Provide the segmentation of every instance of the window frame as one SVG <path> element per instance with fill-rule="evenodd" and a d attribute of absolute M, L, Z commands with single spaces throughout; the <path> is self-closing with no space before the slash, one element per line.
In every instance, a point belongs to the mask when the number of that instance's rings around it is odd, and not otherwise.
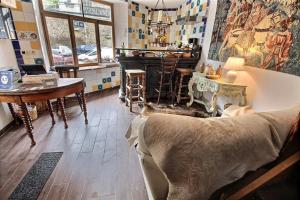
<path fill-rule="evenodd" d="M 43 27 L 43 31 L 44 31 L 47 49 L 47 53 L 49 58 L 50 66 L 54 66 L 50 40 L 49 34 L 46 22 L 46 17 L 59 18 L 68 20 L 69 29 L 72 49 L 73 61 L 73 65 L 76 66 L 80 67 L 89 66 L 94 66 L 100 64 L 98 63 L 102 63 L 101 52 L 100 36 L 99 25 L 105 25 L 110 26 L 112 27 L 113 49 L 113 58 L 115 58 L 115 39 L 114 16 L 114 7 L 112 3 L 107 2 L 100 0 L 93 0 L 93 1 L 104 4 L 110 6 L 111 10 L 111 21 L 100 20 L 74 15 L 66 14 L 59 12 L 48 11 L 44 10 L 43 4 L 43 0 L 39 0 L 39 5 Z M 85 22 L 92 23 L 95 25 L 96 37 L 96 41 L 97 53 L 98 61 L 94 63 L 89 63 L 79 64 L 78 60 L 78 56 L 76 48 L 75 32 L 74 31 L 73 20 L 79 20 Z"/>

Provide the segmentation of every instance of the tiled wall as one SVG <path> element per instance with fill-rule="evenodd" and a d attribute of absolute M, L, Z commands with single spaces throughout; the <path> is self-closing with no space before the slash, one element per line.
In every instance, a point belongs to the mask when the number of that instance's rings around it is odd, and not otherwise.
<path fill-rule="evenodd" d="M 182 4 L 179 8 L 177 12 L 177 18 L 180 18 L 186 16 L 197 16 L 197 18 L 196 22 L 190 25 L 179 25 L 178 24 L 176 36 L 177 34 L 177 40 L 181 40 L 185 43 L 187 43 L 189 38 L 199 38 L 200 44 L 203 44 L 204 37 L 206 28 L 208 9 L 210 2 L 210 0 L 187 0 L 186 3 Z"/>
<path fill-rule="evenodd" d="M 134 2 L 132 1 L 128 1 L 128 48 L 148 48 L 148 43 L 149 38 L 147 25 L 148 11 L 148 7 L 145 6 Z"/>
<path fill-rule="evenodd" d="M 97 69 L 87 70 L 79 71 L 79 72 L 78 76 L 81 77 L 85 78 L 86 84 L 86 92 L 93 92 L 115 87 L 120 85 L 120 67 L 118 66 L 114 66 L 116 67 L 112 67 Z"/>
<path fill-rule="evenodd" d="M 11 9 L 13 19 L 15 27 L 15 30 L 17 34 L 17 39 L 12 41 L 16 56 L 18 64 L 43 64 L 44 62 L 42 54 L 41 49 L 36 23 L 33 7 L 31 0 L 17 0 L 17 9 Z"/>

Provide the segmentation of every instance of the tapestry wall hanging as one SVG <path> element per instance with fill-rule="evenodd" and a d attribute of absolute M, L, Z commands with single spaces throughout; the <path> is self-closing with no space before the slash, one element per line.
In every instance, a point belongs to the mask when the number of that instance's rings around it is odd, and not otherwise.
<path fill-rule="evenodd" d="M 218 0 L 217 11 L 213 31 L 209 54 L 209 59 L 225 62 L 229 56 L 244 57 L 247 65 L 288 73 L 300 76 L 300 0 Z"/>

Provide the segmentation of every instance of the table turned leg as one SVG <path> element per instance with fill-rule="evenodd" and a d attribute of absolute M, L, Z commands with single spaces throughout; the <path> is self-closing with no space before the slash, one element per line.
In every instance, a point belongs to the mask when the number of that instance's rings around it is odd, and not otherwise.
<path fill-rule="evenodd" d="M 85 124 L 88 124 L 87 112 L 86 97 L 84 90 L 84 88 L 81 92 L 82 103 L 83 109 L 85 120 Z"/>
<path fill-rule="evenodd" d="M 34 129 L 32 122 L 32 119 L 30 115 L 29 116 L 29 112 L 27 106 L 25 106 L 25 108 L 26 114 L 28 118 L 30 123 L 29 124 L 32 130 L 33 129 Z M 25 105 L 26 105 L 26 104 L 25 103 Z"/>
<path fill-rule="evenodd" d="M 18 118 L 15 112 L 11 103 L 8 103 L 8 106 L 12 116 L 17 126 L 19 126 L 20 125 L 18 119 Z"/>
<path fill-rule="evenodd" d="M 28 113 L 27 108 L 25 103 L 23 103 L 20 105 L 21 111 L 21 117 L 25 127 L 27 131 L 27 133 L 31 140 L 31 144 L 33 145 L 37 144 L 36 143 L 34 139 L 32 131 L 32 127 L 30 119 Z"/>
<path fill-rule="evenodd" d="M 63 99 L 64 98 L 59 98 L 57 99 L 60 110 L 64 123 L 64 126 L 66 130 L 68 128 L 67 119 L 66 115 L 65 110 Z"/>
<path fill-rule="evenodd" d="M 52 120 L 52 125 L 54 125 L 56 123 L 54 117 L 52 104 L 51 104 L 50 100 L 47 100 L 47 102 L 48 110 Z"/>

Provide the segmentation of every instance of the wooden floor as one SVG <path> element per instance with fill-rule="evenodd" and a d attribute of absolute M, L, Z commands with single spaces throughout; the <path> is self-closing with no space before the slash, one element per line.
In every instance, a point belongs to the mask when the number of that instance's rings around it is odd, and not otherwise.
<path fill-rule="evenodd" d="M 117 90 L 106 92 L 100 96 L 94 97 L 88 99 L 88 113 L 89 125 L 84 125 L 84 118 L 79 106 L 74 107 L 67 109 L 68 117 L 69 129 L 65 131 L 62 119 L 56 115 L 57 124 L 51 128 L 51 119 L 47 113 L 41 116 L 33 123 L 34 127 L 34 135 L 37 142 L 36 146 L 30 148 L 30 140 L 25 134 L 25 130 L 23 127 L 12 130 L 0 138 L 0 199 L 7 199 L 10 194 L 15 188 L 29 169 L 43 152 L 64 152 L 62 157 L 48 181 L 38 199 L 47 199 L 51 200 L 68 199 L 77 200 L 75 199 L 128 200 L 142 200 L 147 199 L 146 191 L 136 153 L 133 148 L 129 148 L 126 140 L 124 136 L 131 121 L 135 115 L 129 112 L 128 108 L 118 99 Z"/>

